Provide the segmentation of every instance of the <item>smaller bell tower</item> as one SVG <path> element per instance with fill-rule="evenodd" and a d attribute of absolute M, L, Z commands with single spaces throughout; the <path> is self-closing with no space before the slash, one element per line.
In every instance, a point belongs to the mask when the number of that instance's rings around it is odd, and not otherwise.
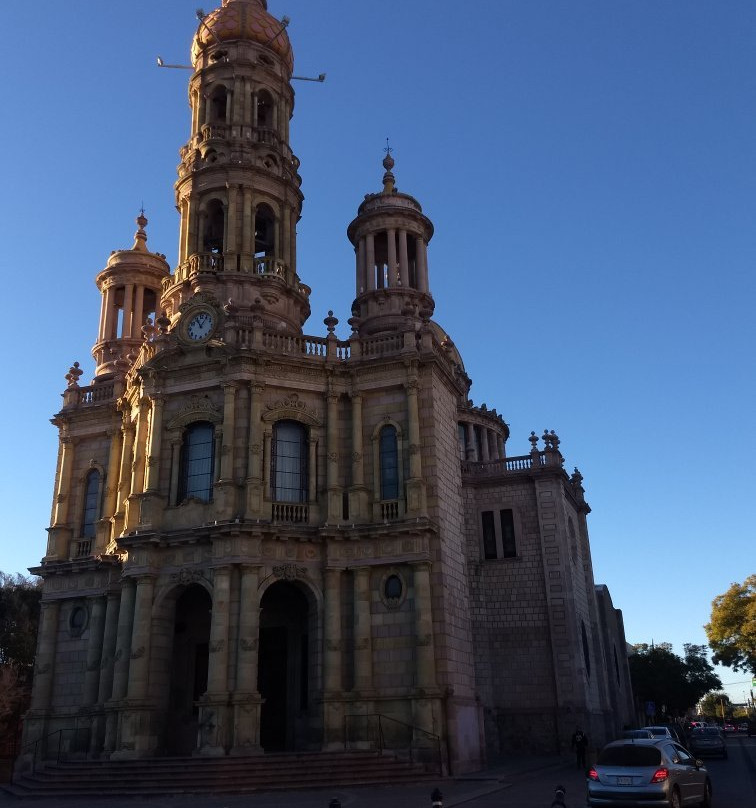
<path fill-rule="evenodd" d="M 407 320 L 415 320 L 418 326 L 432 316 L 435 305 L 429 289 L 427 246 L 434 232 L 433 223 L 423 214 L 421 206 L 414 197 L 398 191 L 392 170 L 395 164 L 389 146 L 384 161 L 383 191 L 366 195 L 347 231 L 348 237 L 356 251 L 356 297 L 352 305 L 353 324 L 360 336 L 369 336 L 386 332 L 406 330 Z"/>
<path fill-rule="evenodd" d="M 96 363 L 95 382 L 109 380 L 120 367 L 129 367 L 124 362 L 130 354 L 134 355 L 138 352 L 144 338 L 142 328 L 148 320 L 155 321 L 163 281 L 169 277 L 170 269 L 164 255 L 150 252 L 147 246 L 146 226 L 148 222 L 142 210 L 136 220 L 138 228 L 135 234 L 134 243 L 130 249 L 113 251 L 105 268 L 96 276 L 96 284 L 102 295 L 100 320 L 97 340 L 91 352 Z"/>

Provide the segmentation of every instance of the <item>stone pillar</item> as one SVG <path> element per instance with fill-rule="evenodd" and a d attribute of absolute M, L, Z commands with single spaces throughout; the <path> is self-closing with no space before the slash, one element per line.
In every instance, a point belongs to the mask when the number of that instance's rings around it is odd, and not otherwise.
<path fill-rule="evenodd" d="M 342 689 L 342 642 L 341 619 L 341 569 L 330 568 L 325 570 L 324 637 L 324 700 L 325 750 L 342 749 L 344 745 L 344 707 Z"/>
<path fill-rule="evenodd" d="M 103 638 L 105 627 L 105 615 L 106 601 L 104 597 L 96 597 L 90 599 L 89 633 L 83 691 L 83 706 L 92 708 L 97 702 L 98 698 L 103 648 Z"/>
<path fill-rule="evenodd" d="M 418 383 L 416 379 L 409 378 L 407 385 L 408 430 L 409 446 L 409 478 L 407 482 L 407 516 L 416 516 L 425 515 L 426 506 L 425 501 L 425 484 L 422 478 L 421 443 L 419 422 Z"/>
<path fill-rule="evenodd" d="M 372 647 L 372 630 L 370 600 L 370 582 L 371 570 L 368 566 L 355 569 L 354 584 L 354 690 L 363 695 L 369 694 L 373 690 Z"/>
<path fill-rule="evenodd" d="M 133 316 L 134 310 L 133 302 L 134 294 L 134 283 L 126 283 L 124 290 L 124 301 L 121 333 L 116 336 L 134 338 Z"/>
<path fill-rule="evenodd" d="M 249 431 L 246 480 L 246 509 L 248 517 L 260 517 L 262 513 L 263 494 L 262 489 L 262 467 L 263 447 L 261 443 L 261 431 L 262 427 L 261 414 L 264 385 L 253 382 L 250 385 L 250 398 Z"/>
<path fill-rule="evenodd" d="M 243 190 L 242 238 L 243 267 L 246 267 L 246 261 L 250 261 L 249 267 L 252 267 L 251 260 L 254 250 L 254 215 L 252 189 L 245 186 Z"/>
<path fill-rule="evenodd" d="M 60 601 L 42 601 L 41 606 L 41 613 L 35 661 L 31 708 L 32 712 L 49 710 L 52 703 L 52 697 L 60 605 Z"/>
<path fill-rule="evenodd" d="M 259 730 L 261 699 L 258 688 L 259 620 L 260 613 L 258 589 L 259 583 L 259 567 L 248 565 L 241 565 L 241 586 L 240 595 L 239 634 L 237 651 L 236 688 L 231 700 L 234 707 L 232 755 L 245 755 L 261 753 Z"/>
<path fill-rule="evenodd" d="M 376 272 L 375 257 L 374 238 L 373 234 L 368 234 L 366 237 L 366 262 L 365 269 L 367 281 L 367 290 L 376 290 Z"/>
<path fill-rule="evenodd" d="M 416 263 L 417 285 L 419 291 L 423 293 L 429 293 L 428 271 L 427 262 L 427 244 L 422 236 L 416 236 Z"/>
<path fill-rule="evenodd" d="M 231 568 L 227 566 L 214 568 L 213 595 L 209 648 L 209 659 L 207 691 L 201 698 L 198 753 L 207 756 L 224 756 L 228 732 L 228 676 Z"/>
<path fill-rule="evenodd" d="M 482 461 L 487 463 L 490 459 L 489 448 L 489 431 L 487 427 L 480 426 L 481 434 L 481 443 Z"/>
<path fill-rule="evenodd" d="M 136 589 L 135 581 L 130 578 L 125 578 L 122 583 L 118 620 L 113 672 L 112 694 L 108 712 L 106 718 L 106 727 L 104 748 L 106 752 L 114 752 L 117 747 L 118 714 L 120 709 L 120 702 L 125 698 L 128 688 L 129 669 Z"/>
<path fill-rule="evenodd" d="M 60 468 L 53 519 L 53 526 L 65 525 L 68 521 L 69 507 L 71 496 L 71 479 L 75 450 L 75 442 L 73 438 L 67 437 L 60 437 L 61 455 Z"/>
<path fill-rule="evenodd" d="M 403 288 L 407 288 L 410 286 L 409 279 L 409 266 L 408 251 L 407 234 L 406 230 L 399 230 L 399 275 L 400 283 Z"/>
<path fill-rule="evenodd" d="M 360 295 L 367 289 L 366 260 L 366 243 L 365 238 L 361 238 L 358 243 L 356 254 L 356 296 Z"/>
<path fill-rule="evenodd" d="M 393 227 L 387 230 L 387 240 L 388 286 L 393 287 L 397 286 L 397 273 L 398 267 L 396 245 L 396 231 Z"/>
<path fill-rule="evenodd" d="M 223 387 L 224 393 L 224 408 L 222 442 L 220 456 L 219 480 L 232 480 L 234 475 L 235 415 L 235 407 L 237 387 L 235 383 L 224 383 Z"/>
<path fill-rule="evenodd" d="M 330 391 L 327 395 L 327 458 L 326 481 L 328 496 L 328 523 L 338 523 L 342 521 L 343 511 L 342 493 L 338 478 L 339 465 L 338 438 L 338 395 Z"/>
<path fill-rule="evenodd" d="M 119 465 L 122 453 L 123 435 L 121 429 L 112 429 L 107 432 L 110 443 L 105 492 L 105 496 L 103 506 L 103 518 L 112 518 L 116 513 L 118 506 L 118 481 Z"/>
<path fill-rule="evenodd" d="M 116 326 L 116 309 L 114 303 L 115 286 L 110 281 L 104 291 L 103 314 L 103 323 L 101 339 L 106 340 L 113 340 L 116 336 L 115 332 Z"/>
<path fill-rule="evenodd" d="M 138 284 L 134 291 L 134 307 L 133 318 L 132 337 L 136 339 L 142 339 L 142 333 L 141 329 L 144 324 L 144 313 L 143 309 L 144 303 L 144 287 Z"/>
<path fill-rule="evenodd" d="M 352 463 L 351 488 L 349 494 L 349 520 L 354 521 L 365 521 L 369 518 L 368 507 L 368 492 L 364 482 L 364 453 L 363 434 L 362 395 L 358 392 L 354 392 L 351 397 L 352 405 Z"/>
<path fill-rule="evenodd" d="M 161 396 L 153 396 L 150 423 L 149 439 L 146 460 L 146 474 L 145 491 L 156 492 L 159 487 L 159 479 L 162 430 L 163 412 L 165 399 Z"/>
<path fill-rule="evenodd" d="M 272 436 L 271 432 L 266 430 L 264 436 L 263 476 L 263 486 L 264 498 L 275 499 L 275 493 L 272 488 L 271 475 L 271 463 L 272 441 Z"/>
<path fill-rule="evenodd" d="M 308 441 L 308 503 L 315 503 L 317 499 L 317 439 L 310 434 Z"/>
<path fill-rule="evenodd" d="M 431 562 L 420 562 L 414 566 L 415 639 L 416 643 L 416 683 L 418 688 L 425 690 L 436 688 L 435 656 L 434 649 L 430 571 Z"/>
<path fill-rule="evenodd" d="M 169 494 L 168 505 L 178 505 L 178 493 L 181 458 L 181 450 L 182 440 L 181 436 L 172 435 L 170 440 L 171 452 L 171 474 Z"/>
<path fill-rule="evenodd" d="M 226 236 L 225 251 L 231 253 L 237 253 L 237 239 L 236 235 L 237 219 L 237 201 L 238 191 L 237 186 L 229 185 L 227 189 L 228 200 L 226 230 Z"/>
<path fill-rule="evenodd" d="M 141 701 L 147 698 L 148 679 L 150 659 L 152 611 L 154 584 L 154 577 L 150 575 L 141 575 L 137 581 L 136 596 L 134 611 L 133 633 L 131 645 L 128 685 L 128 699 Z"/>
<path fill-rule="evenodd" d="M 464 423 L 466 436 L 466 456 L 468 461 L 478 461 L 477 450 L 477 446 L 475 438 L 474 425 L 470 422 Z"/>
<path fill-rule="evenodd" d="M 98 705 L 101 711 L 112 694 L 114 662 L 117 635 L 120 594 L 115 592 L 108 592 L 106 600 L 105 615 L 97 699 Z M 103 751 L 105 743 L 106 721 L 106 713 L 99 712 L 95 715 L 90 742 L 90 753 L 98 753 Z"/>

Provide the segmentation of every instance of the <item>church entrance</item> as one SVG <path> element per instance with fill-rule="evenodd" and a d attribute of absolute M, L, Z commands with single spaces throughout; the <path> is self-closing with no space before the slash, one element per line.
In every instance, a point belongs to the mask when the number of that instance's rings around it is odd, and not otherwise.
<path fill-rule="evenodd" d="M 170 679 L 170 692 L 165 749 L 168 755 L 191 755 L 197 746 L 198 712 L 197 701 L 207 688 L 208 670 L 208 655 L 212 604 L 209 594 L 201 585 L 191 585 L 176 599 L 173 626 L 173 648 Z"/>
<path fill-rule="evenodd" d="M 258 689 L 263 699 L 260 722 L 260 744 L 266 752 L 299 750 L 307 747 L 310 730 L 309 724 L 311 675 L 310 670 L 311 651 L 310 646 L 314 633 L 310 628 L 310 612 L 307 599 L 299 587 L 289 582 L 277 582 L 266 591 L 261 600 Z"/>

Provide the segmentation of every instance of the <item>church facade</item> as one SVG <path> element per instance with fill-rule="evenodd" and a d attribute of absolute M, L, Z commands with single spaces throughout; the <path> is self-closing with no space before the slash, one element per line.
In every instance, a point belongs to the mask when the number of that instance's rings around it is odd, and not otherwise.
<path fill-rule="evenodd" d="M 578 724 L 599 744 L 633 718 L 622 617 L 593 579 L 582 477 L 567 474 L 556 433 L 531 434 L 525 453 L 508 455 L 509 427 L 495 410 L 473 404 L 462 358 L 447 333 L 435 322 L 428 246 L 434 229 L 417 200 L 396 188 L 391 155 L 385 158 L 382 189 L 365 197 L 347 231 L 355 252 L 355 294 L 346 341 L 335 337 L 336 318 L 329 311 L 322 336 L 305 335 L 310 290 L 297 273 L 296 228 L 303 207 L 297 159 L 290 147 L 293 53 L 283 24 L 269 13 L 265 0 L 226 0 L 201 21 L 193 42 L 189 95 L 192 117 L 175 187 L 181 243 L 176 268 L 148 247 L 143 213 L 131 249 L 114 251 L 95 280 L 102 296 L 92 383 L 83 386 L 78 363 L 69 371 L 61 410 L 53 419 L 60 436 L 48 549 L 38 568 L 44 587 L 32 705 L 25 722 L 26 744 L 62 729 L 73 754 L 116 759 L 170 755 L 255 755 L 270 751 L 366 748 L 380 735 L 388 749 L 423 749 L 454 773 L 472 771 L 512 749 L 563 751 Z"/>

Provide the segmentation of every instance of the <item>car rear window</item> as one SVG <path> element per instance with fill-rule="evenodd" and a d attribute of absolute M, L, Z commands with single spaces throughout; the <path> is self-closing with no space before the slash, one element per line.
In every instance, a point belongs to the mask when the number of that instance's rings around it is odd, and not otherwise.
<path fill-rule="evenodd" d="M 706 727 L 695 730 L 695 734 L 700 735 L 715 736 L 719 736 L 719 730 L 714 727 Z"/>
<path fill-rule="evenodd" d="M 624 745 L 604 748 L 600 753 L 596 762 L 600 765 L 611 765 L 636 767 L 655 766 L 661 764 L 661 752 L 656 746 L 634 745 Z"/>

